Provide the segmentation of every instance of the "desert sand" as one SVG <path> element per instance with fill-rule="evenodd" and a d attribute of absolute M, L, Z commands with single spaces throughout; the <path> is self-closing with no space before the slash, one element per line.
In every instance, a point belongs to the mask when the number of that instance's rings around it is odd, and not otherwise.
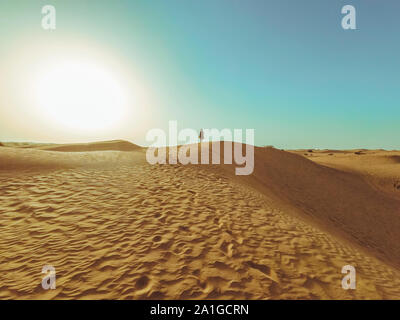
<path fill-rule="evenodd" d="M 145 160 L 146 149 L 124 141 L 112 141 L 99 143 L 70 145 L 5 143 L 0 148 L 0 299 L 400 299 L 400 152 L 379 150 L 367 151 L 299 150 L 287 152 L 271 148 L 255 148 L 255 172 L 249 176 L 235 176 L 233 165 L 150 165 Z M 343 265 L 354 265 L 357 273 L 357 290 L 344 290 L 341 285 Z M 41 285 L 43 265 L 53 265 L 56 270 L 56 290 L 44 290 Z"/>

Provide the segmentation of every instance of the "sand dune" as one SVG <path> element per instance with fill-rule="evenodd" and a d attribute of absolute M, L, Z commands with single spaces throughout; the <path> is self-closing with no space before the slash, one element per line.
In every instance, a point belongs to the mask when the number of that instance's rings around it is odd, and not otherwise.
<path fill-rule="evenodd" d="M 51 146 L 46 146 L 39 149 L 51 151 L 74 152 L 82 152 L 105 151 L 135 151 L 140 149 L 141 147 L 126 141 L 120 140 L 112 140 L 114 141 L 96 142 L 92 143 L 70 144 Z"/>
<path fill-rule="evenodd" d="M 357 154 L 358 150 L 347 150 L 345 151 L 338 151 L 334 156 L 327 156 L 318 151 L 314 151 L 313 155 L 308 157 L 311 160 L 322 165 L 339 169 L 343 171 L 355 173 L 360 175 L 375 187 L 400 199 L 400 188 L 397 188 L 400 182 L 400 151 L 372 150 L 363 151 L 363 154 Z M 293 151 L 293 152 L 302 154 L 300 151 Z"/>
<path fill-rule="evenodd" d="M 37 148 L 28 147 L 19 148 L 3 147 L 0 152 L 0 170 L 16 172 L 16 170 L 32 171 L 54 169 L 64 169 L 82 167 L 106 167 L 122 165 L 137 161 L 145 161 L 140 147 L 136 148 L 130 146 L 127 148 L 123 146 L 124 151 L 131 148 L 135 151 L 129 152 L 113 151 L 114 149 L 107 151 L 96 151 L 95 146 L 89 146 L 92 152 L 80 152 L 76 151 L 82 146 L 70 145 L 61 145 L 58 151 L 44 151 Z M 60 152 L 60 150 L 70 150 L 67 152 Z M 57 147 L 52 147 L 52 149 L 57 149 Z M 117 145 L 112 147 L 118 148 Z M 105 147 L 100 145 L 100 148 Z"/>
<path fill-rule="evenodd" d="M 400 264 L 400 246 L 394 245 L 400 241 L 400 212 L 400 200 L 376 189 L 361 175 L 319 165 L 303 157 L 271 148 L 257 149 L 255 161 L 255 172 L 250 178 L 255 179 L 263 193 L 273 192 L 276 196 L 308 216 L 311 220 L 329 228 L 331 232 L 337 231 L 349 239 L 353 240 L 376 255 L 394 263 L 398 268 Z"/>
<path fill-rule="evenodd" d="M 141 147 L 130 142 L 122 140 L 112 140 L 110 141 L 105 141 L 86 143 L 64 144 L 56 144 L 34 143 L 24 142 L 20 143 L 10 142 L 4 143 L 0 143 L 0 146 L 19 148 L 36 149 L 51 151 L 68 152 L 82 152 L 105 151 L 133 151 L 140 150 Z"/>
<path fill-rule="evenodd" d="M 370 182 L 363 173 L 320 165 L 302 156 L 270 148 L 255 148 L 255 173 L 251 176 L 235 176 L 233 165 L 149 165 L 145 160 L 145 150 L 136 147 L 132 152 L 106 151 L 88 147 L 95 152 L 71 152 L 85 150 L 82 145 L 57 148 L 53 145 L 51 151 L 34 148 L 0 148 L 0 298 L 77 299 L 103 298 L 116 299 L 331 299 L 400 298 L 399 244 L 399 200 Z M 357 269 L 357 290 L 341 289 L 341 268 L 349 263 Z M 43 265 L 52 265 L 56 268 L 57 290 L 43 291 L 41 283 Z M 123 151 L 133 148 L 122 143 Z"/>

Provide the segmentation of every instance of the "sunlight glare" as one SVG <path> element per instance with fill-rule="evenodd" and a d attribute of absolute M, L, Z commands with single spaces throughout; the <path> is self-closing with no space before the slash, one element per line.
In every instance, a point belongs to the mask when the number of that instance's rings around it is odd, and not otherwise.
<path fill-rule="evenodd" d="M 36 92 L 39 105 L 43 113 L 48 117 L 50 121 L 54 121 L 71 129 L 87 131 L 94 131 L 115 126 L 122 120 L 126 107 L 126 101 L 124 93 L 113 75 L 92 63 L 87 63 L 72 61 L 67 61 L 50 66 L 43 73 L 42 71 L 37 82 L 37 87 Z"/>

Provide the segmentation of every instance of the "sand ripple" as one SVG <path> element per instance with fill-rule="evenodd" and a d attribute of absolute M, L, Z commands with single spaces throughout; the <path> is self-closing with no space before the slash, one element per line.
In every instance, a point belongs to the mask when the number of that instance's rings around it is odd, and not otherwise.
<path fill-rule="evenodd" d="M 217 170 L 205 170 L 200 166 L 152 166 L 142 163 L 110 168 L 81 168 L 23 173 L 0 173 L 0 298 L 41 299 L 238 299 L 305 299 L 400 298 L 400 273 L 380 261 L 278 209 L 262 194 L 238 184 Z M 341 267 L 348 263 L 357 268 L 357 290 L 344 291 L 341 287 Z M 42 270 L 43 265 L 54 265 L 57 275 L 57 289 L 45 291 L 41 288 Z"/>

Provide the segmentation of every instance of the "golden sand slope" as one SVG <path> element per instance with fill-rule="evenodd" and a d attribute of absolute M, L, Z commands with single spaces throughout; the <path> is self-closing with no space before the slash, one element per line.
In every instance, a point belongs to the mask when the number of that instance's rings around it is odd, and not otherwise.
<path fill-rule="evenodd" d="M 0 148 L 0 202 L 0 298 L 74 299 L 105 298 L 115 299 L 186 298 L 278 299 L 361 298 L 400 298 L 400 271 L 375 258 L 371 252 L 331 234 L 317 225 L 325 219 L 321 212 L 315 212 L 315 225 L 290 210 L 296 198 L 296 188 L 278 163 L 289 168 L 295 166 L 309 174 L 308 165 L 319 166 L 298 156 L 272 150 L 256 149 L 256 169 L 253 177 L 236 177 L 231 174 L 231 166 L 215 166 L 149 165 L 145 160 L 145 151 L 126 152 L 112 151 L 81 153 L 54 152 L 30 149 Z M 341 288 L 341 267 L 347 264 L 355 265 L 357 272 L 357 289 L 346 291 Z M 54 265 L 57 273 L 57 289 L 46 291 L 41 288 L 42 269 L 43 265 Z M 275 175 L 282 175 L 279 187 L 268 191 L 269 185 L 277 183 Z M 286 190 L 295 194 L 292 199 L 287 199 Z M 314 198 L 322 202 L 319 192 Z M 382 245 L 386 242 L 381 239 L 376 245 Z M 346 174 L 339 179 L 347 182 Z M 282 198 L 277 196 L 280 187 Z"/>
<path fill-rule="evenodd" d="M 377 189 L 361 175 L 316 164 L 304 157 L 271 148 L 264 148 L 256 150 L 254 174 L 248 179 L 257 182 L 262 193 L 270 195 L 274 194 L 286 204 L 290 205 L 293 210 L 299 210 L 307 216 L 308 221 L 322 226 L 331 233 L 343 236 L 369 250 L 372 254 L 388 261 L 400 268 L 400 199 Z"/>
<path fill-rule="evenodd" d="M 344 151 L 336 150 L 313 150 L 312 153 L 297 151 L 293 152 L 304 155 L 311 160 L 323 165 L 350 172 L 361 174 L 363 176 L 375 186 L 384 191 L 389 193 L 393 196 L 400 198 L 400 151 L 372 150 L 348 150 Z"/>

